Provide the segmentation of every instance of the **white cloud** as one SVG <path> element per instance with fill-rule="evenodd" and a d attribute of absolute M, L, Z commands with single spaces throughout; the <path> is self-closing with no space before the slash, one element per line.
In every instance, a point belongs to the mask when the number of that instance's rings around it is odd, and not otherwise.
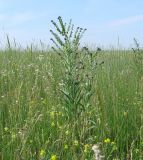
<path fill-rule="evenodd" d="M 134 16 L 126 18 L 120 19 L 113 21 L 110 22 L 106 25 L 110 27 L 118 26 L 122 26 L 130 24 L 141 21 L 143 21 L 143 15 L 136 15 L 138 16 Z"/>

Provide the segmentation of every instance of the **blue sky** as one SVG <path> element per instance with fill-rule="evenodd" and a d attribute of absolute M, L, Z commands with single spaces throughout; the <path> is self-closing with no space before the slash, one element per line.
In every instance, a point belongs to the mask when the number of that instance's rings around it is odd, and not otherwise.
<path fill-rule="evenodd" d="M 50 34 L 49 30 L 50 30 L 52 26 L 50 21 L 51 19 L 56 20 L 58 16 L 62 16 L 64 21 L 68 22 L 72 18 L 74 25 L 87 28 L 87 32 L 85 34 L 83 39 L 83 43 L 86 43 L 92 46 L 98 45 L 102 46 L 117 46 L 118 38 L 119 36 L 120 44 L 124 47 L 130 47 L 133 43 L 133 39 L 135 36 L 142 45 L 143 43 L 143 0 L 0 0 L 0 42 L 3 43 L 6 34 L 10 35 L 10 39 L 15 38 L 17 42 L 21 43 L 23 45 L 33 42 L 37 43 L 40 39 L 45 42 L 49 44 Z"/>

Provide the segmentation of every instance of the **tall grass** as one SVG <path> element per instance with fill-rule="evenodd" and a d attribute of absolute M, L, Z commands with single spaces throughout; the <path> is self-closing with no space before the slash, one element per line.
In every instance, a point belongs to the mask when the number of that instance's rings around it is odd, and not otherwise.
<path fill-rule="evenodd" d="M 111 160 L 116 159 L 139 160 L 143 159 L 143 123 L 142 72 L 139 77 L 139 71 L 142 67 L 142 63 L 137 63 L 135 51 L 103 51 L 97 54 L 97 51 L 91 52 L 90 49 L 71 46 L 60 48 L 53 51 L 49 50 L 45 51 L 33 50 L 28 48 L 25 50 L 13 50 L 10 45 L 5 51 L 0 51 L 0 159 L 5 160 L 23 160 L 27 159 L 32 160 L 57 160 L 90 160 L 94 159 L 94 153 L 91 147 L 97 144 L 104 159 Z M 75 53 L 77 53 L 77 59 L 74 59 Z M 104 64 L 100 65 L 103 60 Z M 58 56 L 59 51 L 61 51 Z"/>

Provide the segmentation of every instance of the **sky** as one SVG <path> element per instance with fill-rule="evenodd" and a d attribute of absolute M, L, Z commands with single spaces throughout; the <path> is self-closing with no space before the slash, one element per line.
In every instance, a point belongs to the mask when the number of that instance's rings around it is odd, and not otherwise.
<path fill-rule="evenodd" d="M 3 44 L 5 41 L 7 33 L 12 41 L 16 38 L 16 42 L 22 45 L 26 45 L 32 43 L 38 43 L 40 40 L 44 42 L 48 45 L 50 42 L 51 35 L 49 31 L 52 27 L 51 20 L 57 21 L 57 17 L 61 16 L 65 22 L 69 22 L 70 18 L 75 25 L 80 27 L 87 28 L 87 30 L 82 40 L 82 43 L 92 46 L 114 47 L 118 47 L 119 45 L 123 47 L 129 47 L 133 46 L 133 38 L 135 38 L 139 41 L 140 45 L 143 45 L 143 0 L 0 0 L 0 44 Z"/>

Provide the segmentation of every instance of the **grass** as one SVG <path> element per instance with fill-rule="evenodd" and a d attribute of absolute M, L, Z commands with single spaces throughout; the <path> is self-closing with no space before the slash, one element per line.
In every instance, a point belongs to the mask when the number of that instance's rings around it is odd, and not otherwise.
<path fill-rule="evenodd" d="M 94 153 L 91 148 L 97 144 L 104 159 L 111 160 L 139 160 L 143 159 L 143 86 L 142 63 L 140 58 L 138 58 L 139 51 L 131 50 L 126 51 L 124 50 L 120 51 L 114 50 L 106 51 L 102 51 L 97 54 L 97 51 L 89 51 L 95 59 L 90 59 L 89 54 L 85 59 L 82 53 L 87 51 L 78 49 L 78 38 L 75 43 L 71 43 L 64 48 L 60 48 L 60 56 L 57 54 L 58 50 L 32 50 L 32 47 L 25 50 L 11 49 L 10 44 L 8 49 L 0 52 L 0 160 L 23 160 L 27 159 L 32 160 L 94 160 Z M 73 60 L 73 56 L 77 50 L 80 58 Z M 75 67 L 78 63 L 80 59 L 85 67 Z M 71 45 L 75 52 L 69 52 Z M 61 26 L 63 27 L 61 19 Z"/>
<path fill-rule="evenodd" d="M 96 71 L 96 79 L 94 83 L 95 92 L 92 98 L 92 107 L 87 108 L 85 112 L 82 113 L 78 119 L 73 119 L 71 122 L 67 120 L 67 116 L 64 114 L 63 107 L 60 102 L 60 92 L 59 94 L 60 83 L 62 76 L 60 71 L 62 66 L 57 55 L 50 51 L 44 52 L 32 52 L 28 50 L 22 52 L 11 50 L 0 51 L 0 95 L 1 99 L 0 104 L 0 159 L 8 160 L 23 159 L 50 159 L 51 155 L 56 155 L 58 159 L 72 159 L 92 159 L 93 155 L 91 148 L 94 144 L 99 144 L 102 152 L 106 159 L 130 159 L 131 155 L 133 160 L 138 160 L 143 158 L 143 123 L 142 119 L 143 111 L 143 106 L 140 94 L 142 94 L 142 77 L 139 78 L 134 60 L 134 55 L 132 51 L 109 51 L 102 53 L 99 59 L 104 60 L 104 64 L 98 67 Z"/>

